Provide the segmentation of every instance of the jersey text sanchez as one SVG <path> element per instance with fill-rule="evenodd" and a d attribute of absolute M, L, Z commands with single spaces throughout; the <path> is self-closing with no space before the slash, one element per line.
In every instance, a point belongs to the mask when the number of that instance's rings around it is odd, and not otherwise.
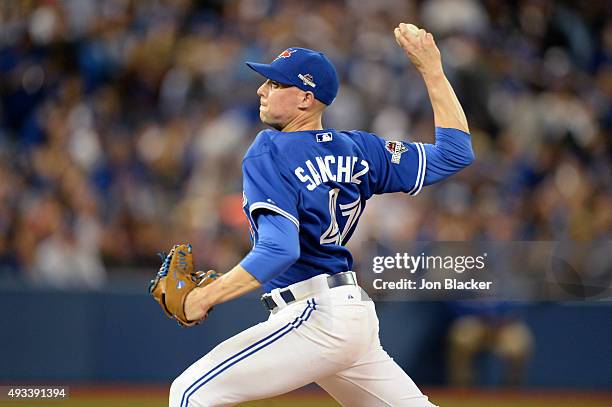
<path fill-rule="evenodd" d="M 353 269 L 353 258 L 345 246 L 355 231 L 368 199 L 375 194 L 403 191 L 414 195 L 420 191 L 423 184 L 426 162 L 424 150 L 421 144 L 397 141 L 391 142 L 369 133 L 361 131 L 339 131 L 329 129 L 297 132 L 281 132 L 269 129 L 260 132 L 245 155 L 242 165 L 243 177 L 243 208 L 249 222 L 251 235 L 254 245 L 258 242 L 257 217 L 263 211 L 273 212 L 290 220 L 299 230 L 300 258 L 283 273 L 263 286 L 266 290 L 291 284 L 322 273 L 333 274 Z"/>
<path fill-rule="evenodd" d="M 301 182 L 305 184 L 307 189 L 311 191 L 321 184 L 331 181 L 341 183 L 348 183 L 361 184 L 361 177 L 368 172 L 370 167 L 367 161 L 355 156 L 341 156 L 327 155 L 323 157 L 318 156 L 311 160 L 306 160 L 304 164 L 295 168 L 293 172 Z"/>

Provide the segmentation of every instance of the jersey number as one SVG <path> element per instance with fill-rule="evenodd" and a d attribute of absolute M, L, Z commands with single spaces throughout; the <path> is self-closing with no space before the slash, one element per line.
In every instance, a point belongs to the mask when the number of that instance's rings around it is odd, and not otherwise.
<path fill-rule="evenodd" d="M 342 231 L 340 231 L 336 210 L 337 206 L 337 200 L 340 190 L 339 188 L 335 188 L 329 190 L 329 201 L 330 225 L 320 237 L 320 244 L 332 244 L 343 245 L 345 242 L 345 238 L 360 216 L 362 208 L 361 203 L 361 198 L 359 197 L 351 203 L 339 205 L 342 216 L 347 218 L 346 222 Z"/>

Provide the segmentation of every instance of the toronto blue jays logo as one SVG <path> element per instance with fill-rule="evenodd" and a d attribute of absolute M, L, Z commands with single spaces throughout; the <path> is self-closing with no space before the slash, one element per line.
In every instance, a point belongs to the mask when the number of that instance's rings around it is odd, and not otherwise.
<path fill-rule="evenodd" d="M 273 61 L 273 62 L 281 58 L 287 58 L 292 57 L 290 56 L 298 50 L 294 50 L 288 49 L 280 53 Z"/>
<path fill-rule="evenodd" d="M 385 147 L 392 155 L 391 161 L 395 164 L 399 164 L 401 159 L 401 154 L 409 150 L 401 141 L 388 141 L 385 143 Z"/>

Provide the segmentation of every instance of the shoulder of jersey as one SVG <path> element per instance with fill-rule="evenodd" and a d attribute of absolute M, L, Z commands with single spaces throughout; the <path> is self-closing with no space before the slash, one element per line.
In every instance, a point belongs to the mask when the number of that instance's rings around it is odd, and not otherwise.
<path fill-rule="evenodd" d="M 247 158 L 271 151 L 272 144 L 272 140 L 274 137 L 274 133 L 278 133 L 280 132 L 271 129 L 267 129 L 259 132 L 255 138 L 253 142 L 247 151 L 244 158 Z"/>
<path fill-rule="evenodd" d="M 358 130 L 352 130 L 348 131 L 343 131 L 342 134 L 347 135 L 351 140 L 359 145 L 364 146 L 364 143 L 366 143 L 376 136 L 366 131 Z"/>
<path fill-rule="evenodd" d="M 277 150 L 277 145 L 280 143 L 291 143 L 295 141 L 286 137 L 286 135 L 279 131 L 271 129 L 266 129 L 259 132 L 245 155 L 245 158 L 259 155 L 268 152 L 273 152 Z M 376 137 L 367 132 L 359 130 L 351 130 L 349 131 L 335 131 L 336 137 L 347 141 L 347 138 L 361 145 L 365 142 L 368 137 Z M 317 136 L 330 134 L 327 132 L 317 133 L 312 131 L 312 142 L 325 143 L 334 140 L 334 138 L 319 137 Z"/>
<path fill-rule="evenodd" d="M 345 130 L 347 131 L 342 131 L 342 133 L 346 134 L 355 139 L 363 138 L 364 137 L 370 134 L 365 131 L 359 130 Z"/>
<path fill-rule="evenodd" d="M 262 154 L 263 153 L 274 153 L 279 150 L 286 151 L 287 147 L 292 145 L 296 140 L 291 136 L 288 137 L 286 133 L 272 129 L 266 129 L 259 132 L 245 155 L 246 158 Z M 314 139 L 314 133 L 313 135 L 313 141 Z"/>

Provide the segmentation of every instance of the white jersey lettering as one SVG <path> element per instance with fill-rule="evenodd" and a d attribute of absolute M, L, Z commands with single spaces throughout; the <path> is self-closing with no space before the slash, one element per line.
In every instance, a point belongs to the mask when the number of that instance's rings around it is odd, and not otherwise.
<path fill-rule="evenodd" d="M 314 181 L 310 176 L 304 174 L 304 169 L 301 167 L 299 167 L 294 170 L 294 174 L 297 176 L 300 181 L 304 183 L 308 183 L 307 188 L 307 189 L 311 191 L 315 189 L 317 185 Z"/>
<path fill-rule="evenodd" d="M 307 165 L 309 171 L 312 178 L 315 182 L 316 186 L 320 185 L 322 182 L 321 176 L 320 175 L 310 160 L 306 160 L 306 167 Z"/>
<path fill-rule="evenodd" d="M 317 163 L 322 180 L 322 182 L 326 182 L 333 177 L 335 178 L 332 174 L 331 170 L 328 164 L 323 158 L 319 157 L 315 157 L 315 159 Z"/>
<path fill-rule="evenodd" d="M 313 190 L 318 186 L 324 183 L 330 182 L 349 183 L 359 184 L 362 182 L 361 178 L 369 172 L 370 167 L 367 161 L 354 156 L 339 156 L 327 155 L 323 157 L 318 156 L 311 160 L 306 160 L 305 165 L 307 172 L 302 166 L 295 168 L 294 173 L 300 182 L 304 183 L 309 191 Z"/>

